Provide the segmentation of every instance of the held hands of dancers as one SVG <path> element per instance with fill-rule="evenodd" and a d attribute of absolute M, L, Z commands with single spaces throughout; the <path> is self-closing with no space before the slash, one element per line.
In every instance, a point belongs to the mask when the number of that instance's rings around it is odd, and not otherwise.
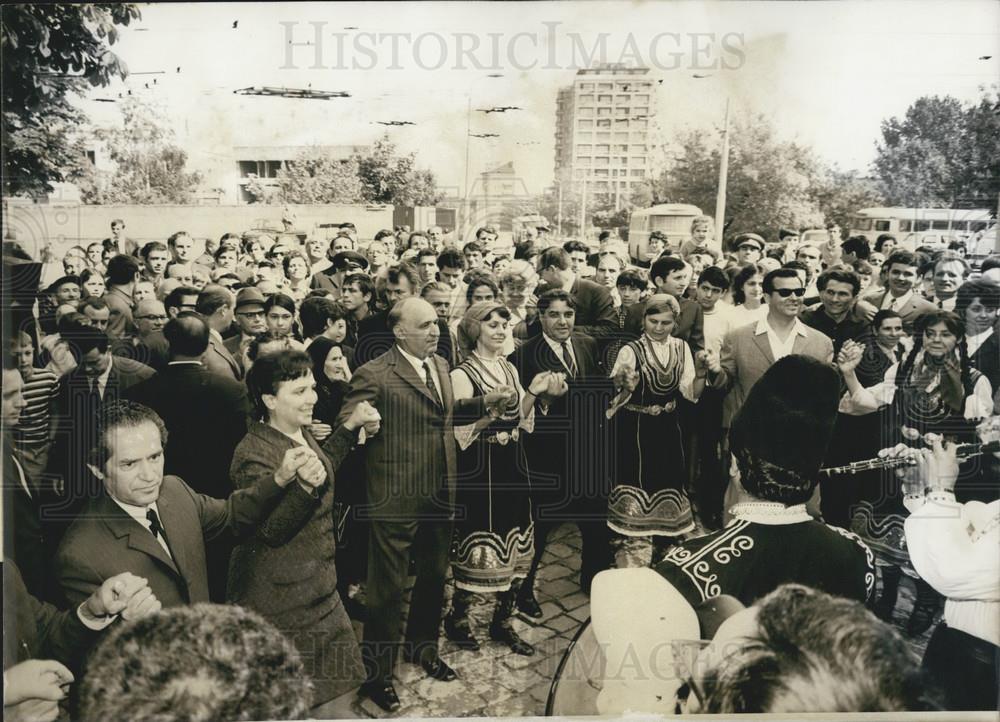
<path fill-rule="evenodd" d="M 706 349 L 697 353 L 700 360 L 696 359 L 707 371 L 713 374 L 719 374 L 722 370 L 721 359 L 718 351 L 714 349 Z"/>
<path fill-rule="evenodd" d="M 84 603 L 85 613 L 97 619 L 120 615 L 127 621 L 140 619 L 160 611 L 162 605 L 153 593 L 147 579 L 125 572 L 106 579 L 91 595 Z"/>
<path fill-rule="evenodd" d="M 864 347 L 862 344 L 852 340 L 846 340 L 836 358 L 836 365 L 842 374 L 846 374 L 857 368 L 862 358 Z"/>
<path fill-rule="evenodd" d="M 368 401 L 361 401 L 356 405 L 348 419 L 345 421 L 344 426 L 351 431 L 355 431 L 360 427 L 364 427 L 365 433 L 369 436 L 375 435 L 380 430 L 381 417 L 377 409 L 371 405 Z"/>
<path fill-rule="evenodd" d="M 613 382 L 616 392 L 625 392 L 630 393 L 634 391 L 638 384 L 639 379 L 639 375 L 636 369 L 629 367 L 622 367 L 613 377 Z"/>
<path fill-rule="evenodd" d="M 937 491 L 953 492 L 959 470 L 959 465 L 956 455 L 956 445 L 950 442 L 944 442 L 941 436 L 934 434 L 928 434 L 924 437 L 930 444 L 930 448 L 919 449 L 900 444 L 888 449 L 884 449 L 879 452 L 879 457 L 883 458 L 887 457 L 904 458 L 909 460 L 909 464 L 895 470 L 896 476 L 902 480 L 905 496 L 921 496 L 927 493 Z"/>
<path fill-rule="evenodd" d="M 4 716 L 11 719 L 54 720 L 59 716 L 58 703 L 66 697 L 68 687 L 74 680 L 73 673 L 57 660 L 30 659 L 12 666 L 4 671 Z"/>

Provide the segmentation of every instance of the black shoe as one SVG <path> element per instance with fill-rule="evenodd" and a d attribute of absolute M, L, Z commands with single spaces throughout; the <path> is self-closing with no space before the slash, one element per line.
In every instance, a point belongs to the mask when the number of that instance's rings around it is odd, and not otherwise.
<path fill-rule="evenodd" d="M 373 682 L 366 682 L 360 687 L 359 694 L 369 698 L 382 709 L 387 712 L 396 712 L 401 706 L 400 701 L 391 683 Z"/>
<path fill-rule="evenodd" d="M 472 632 L 467 618 L 460 621 L 455 620 L 450 614 L 444 621 L 444 627 L 447 638 L 456 644 L 460 649 L 474 651 L 478 651 L 481 645 Z"/>
<path fill-rule="evenodd" d="M 428 676 L 439 681 L 448 682 L 457 679 L 457 674 L 451 667 L 438 657 L 430 659 L 424 659 L 420 661 L 420 665 Z"/>
<path fill-rule="evenodd" d="M 532 656 L 535 652 L 534 647 L 518 635 L 508 620 L 507 623 L 498 623 L 494 622 L 490 627 L 490 637 L 495 641 L 504 643 L 508 645 L 513 653 L 525 656 Z"/>
<path fill-rule="evenodd" d="M 516 604 L 519 611 L 529 617 L 538 619 L 542 617 L 543 613 L 531 587 L 522 587 L 523 591 L 518 596 Z"/>
<path fill-rule="evenodd" d="M 449 666 L 435 654 L 433 657 L 423 657 L 418 659 L 418 656 L 409 652 L 404 652 L 403 657 L 404 661 L 410 663 L 419 664 L 426 673 L 432 678 L 441 681 L 452 681 L 457 679 L 457 675 L 453 669 Z"/>

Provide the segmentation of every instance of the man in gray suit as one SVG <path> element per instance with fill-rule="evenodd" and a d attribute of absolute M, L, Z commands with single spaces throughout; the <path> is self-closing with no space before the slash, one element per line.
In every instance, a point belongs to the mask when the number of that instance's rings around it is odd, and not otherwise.
<path fill-rule="evenodd" d="M 764 277 L 763 286 L 769 312 L 765 318 L 733 330 L 726 334 L 720 354 L 710 350 L 703 351 L 708 371 L 708 382 L 712 387 L 729 392 L 724 401 L 723 416 L 724 439 L 728 438 L 728 428 L 753 386 L 778 359 L 791 355 L 804 355 L 830 364 L 833 359 L 833 343 L 829 337 L 803 323 L 799 317 L 806 289 L 796 269 L 780 268 L 770 272 Z M 738 488 L 731 481 L 723 509 L 728 509 L 738 493 Z M 727 444 L 722 456 L 723 463 L 721 479 L 729 478 L 729 456 Z M 809 505 L 810 511 L 818 515 L 818 486 L 817 491 Z"/>
<path fill-rule="evenodd" d="M 242 367 L 226 347 L 221 333 L 233 323 L 234 299 L 230 291 L 220 285 L 208 285 L 199 294 L 195 310 L 204 317 L 209 326 L 209 346 L 202 358 L 203 365 L 210 371 L 240 381 L 243 377 Z"/>
<path fill-rule="evenodd" d="M 386 319 L 396 341 L 391 349 L 360 367 L 354 375 L 340 414 L 340 424 L 347 420 L 360 402 L 367 401 L 381 413 L 382 429 L 365 442 L 368 504 L 354 512 L 371 520 L 367 596 L 368 618 L 364 628 L 364 653 L 368 679 L 361 691 L 388 712 L 399 708 L 399 701 L 392 684 L 393 667 L 403 637 L 404 596 L 411 557 L 416 571 L 405 633 L 405 659 L 420 663 L 427 675 L 445 682 L 457 678 L 453 670 L 438 657 L 438 637 L 451 537 L 456 453 L 453 423 L 470 423 L 486 416 L 487 410 L 505 404 L 509 394 L 498 391 L 484 397 L 454 402 L 447 361 L 434 353 L 440 331 L 435 309 L 423 299 L 409 297 L 394 304 Z"/>
<path fill-rule="evenodd" d="M 765 276 L 763 284 L 768 307 L 766 318 L 731 331 L 725 336 L 720 355 L 710 351 L 704 351 L 708 373 L 708 382 L 712 387 L 729 392 L 724 405 L 723 427 L 728 429 L 731 421 L 753 386 L 778 359 L 788 355 L 805 355 L 829 363 L 833 360 L 833 342 L 825 335 L 801 322 L 798 315 L 802 308 L 805 290 L 801 278 L 795 270 L 782 268 L 770 272 Z"/>

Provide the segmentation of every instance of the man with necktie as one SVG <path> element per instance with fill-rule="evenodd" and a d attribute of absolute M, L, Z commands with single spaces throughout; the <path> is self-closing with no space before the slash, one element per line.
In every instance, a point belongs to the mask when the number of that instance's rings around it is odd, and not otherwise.
<path fill-rule="evenodd" d="M 198 494 L 177 477 L 163 475 L 165 427 L 158 415 L 146 406 L 128 401 L 118 401 L 104 406 L 96 424 L 98 442 L 89 456 L 91 472 L 102 481 L 105 493 L 90 501 L 67 531 L 56 553 L 55 568 L 60 590 L 67 603 L 79 604 L 108 578 L 126 571 L 148 580 L 150 588 L 164 607 L 210 601 L 204 544 L 228 532 L 238 538 L 253 533 L 268 514 L 282 514 L 282 505 L 294 503 L 293 494 L 282 494 L 283 487 L 295 482 L 308 494 L 313 486 L 294 472 L 311 457 L 306 449 L 297 447 L 286 454 L 285 463 L 292 474 L 276 476 L 257 486 L 233 492 L 226 501 Z"/>
<path fill-rule="evenodd" d="M 364 628 L 363 650 L 368 678 L 360 691 L 388 712 L 401 706 L 391 680 L 401 645 L 405 661 L 417 662 L 432 679 L 454 681 L 456 674 L 438 655 L 438 640 L 452 531 L 456 453 L 453 423 L 468 423 L 486 416 L 486 410 L 508 403 L 508 394 L 500 391 L 473 399 L 454 401 L 447 360 L 434 353 L 439 341 L 440 328 L 435 308 L 420 298 L 407 297 L 397 301 L 385 318 L 395 340 L 390 349 L 356 370 L 339 419 L 344 422 L 360 402 L 367 401 L 379 411 L 383 420 L 381 431 L 365 441 L 368 504 L 353 511 L 370 522 L 367 600 L 368 618 Z M 416 574 L 404 633 L 404 597 L 412 558 Z"/>
<path fill-rule="evenodd" d="M 525 440 L 532 481 L 531 497 L 535 532 L 535 553 L 530 572 L 521 587 L 518 605 L 522 612 L 534 618 L 542 615 L 533 591 L 533 585 L 548 534 L 563 522 L 577 523 L 582 535 L 581 588 L 588 593 L 593 576 L 610 565 L 611 554 L 607 523 L 607 504 L 613 459 L 607 432 L 606 415 L 613 390 L 601 364 L 597 344 L 589 335 L 575 333 L 576 301 L 569 291 L 556 289 L 543 293 L 538 300 L 538 314 L 541 331 L 518 349 L 512 358 L 521 379 L 533 379 L 539 372 L 554 371 L 565 375 L 567 392 L 559 397 L 543 395 L 535 400 L 535 430 Z"/>

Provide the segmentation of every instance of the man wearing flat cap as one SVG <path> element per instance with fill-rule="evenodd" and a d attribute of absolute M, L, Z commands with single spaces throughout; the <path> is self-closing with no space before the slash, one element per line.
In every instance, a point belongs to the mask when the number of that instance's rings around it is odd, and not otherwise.
<path fill-rule="evenodd" d="M 342 291 L 342 286 L 345 276 L 352 272 L 368 270 L 369 262 L 362 254 L 352 250 L 345 250 L 337 253 L 331 259 L 332 264 L 328 269 L 313 275 L 311 285 L 312 289 L 320 289 L 331 295 L 335 300 L 340 298 Z"/>
<path fill-rule="evenodd" d="M 765 246 L 765 241 L 760 235 L 752 233 L 745 233 L 736 237 L 732 244 L 736 254 L 737 262 L 741 265 L 751 263 L 757 263 L 762 257 Z"/>

